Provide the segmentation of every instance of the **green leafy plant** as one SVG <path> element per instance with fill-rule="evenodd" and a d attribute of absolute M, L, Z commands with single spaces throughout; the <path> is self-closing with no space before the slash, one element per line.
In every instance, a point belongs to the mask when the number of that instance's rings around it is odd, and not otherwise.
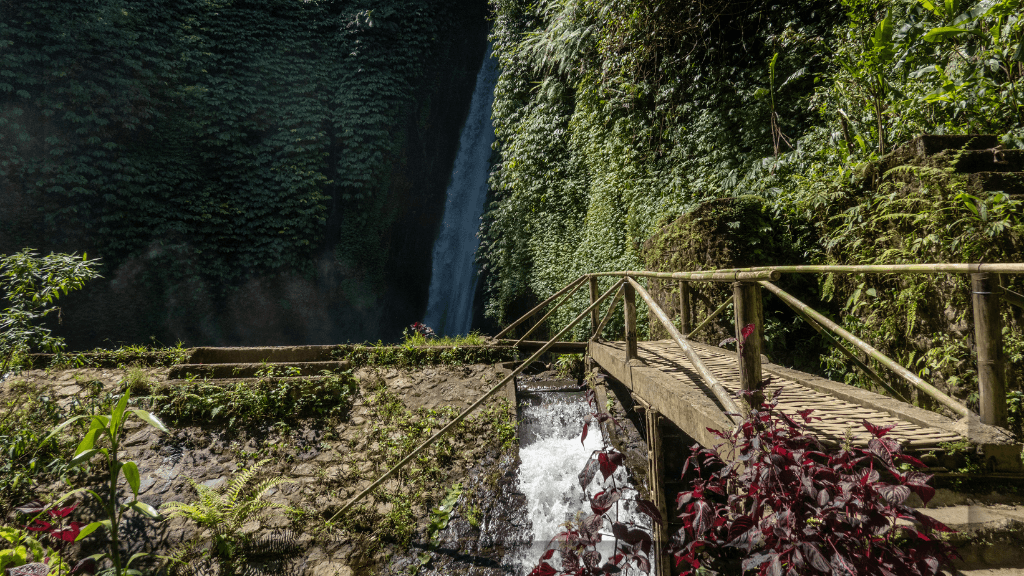
<path fill-rule="evenodd" d="M 427 533 L 430 540 L 436 542 L 439 532 L 446 528 L 454 511 L 455 506 L 461 496 L 463 490 L 461 482 L 453 485 L 439 505 L 431 510 L 429 524 L 427 528 Z"/>
<path fill-rule="evenodd" d="M 198 498 L 191 503 L 167 502 L 160 508 L 169 518 L 180 517 L 189 519 L 210 532 L 212 539 L 212 546 L 208 553 L 219 561 L 223 574 L 236 574 L 245 559 L 245 546 L 251 542 L 251 538 L 243 532 L 243 526 L 250 521 L 262 521 L 269 510 L 293 511 L 288 506 L 270 502 L 264 499 L 266 492 L 275 487 L 293 481 L 278 477 L 266 479 L 258 484 L 252 485 L 262 467 L 271 460 L 265 458 L 249 468 L 236 473 L 223 489 L 217 490 L 189 480 Z"/>
<path fill-rule="evenodd" d="M 29 531 L 12 527 L 0 527 L 0 537 L 8 543 L 8 547 L 0 551 L 0 574 L 6 574 L 8 569 L 23 566 L 30 562 L 43 564 L 49 573 L 64 574 L 70 573 L 71 568 L 58 550 L 46 546 L 37 538 L 33 537 Z M 80 571 L 85 574 L 92 572 Z"/>
<path fill-rule="evenodd" d="M 160 518 L 156 509 L 138 499 L 141 479 L 136 463 L 132 461 L 121 461 L 119 451 L 121 438 L 127 418 L 132 414 L 160 432 L 167 433 L 167 429 L 161 421 L 145 410 L 128 407 L 130 392 L 125 391 L 109 415 L 97 414 L 75 416 L 55 427 L 43 441 L 44 445 L 66 428 L 83 419 L 89 420 L 89 427 L 74 452 L 70 465 L 79 466 L 87 464 L 96 456 L 102 456 L 106 462 L 108 473 L 105 496 L 91 489 L 82 488 L 68 492 L 61 500 L 74 494 L 85 492 L 94 498 L 101 507 L 105 519 L 88 524 L 78 534 L 76 540 L 81 540 L 100 528 L 106 529 L 110 540 L 108 551 L 95 556 L 95 560 L 108 559 L 112 562 L 115 576 L 126 574 L 142 574 L 137 570 L 129 568 L 134 561 L 147 555 L 143 553 L 133 554 L 126 562 L 122 562 L 120 546 L 120 523 L 126 512 L 133 511 L 151 519 Z M 119 481 L 123 478 L 131 489 L 133 497 L 130 502 L 122 503 L 119 494 Z"/>
<path fill-rule="evenodd" d="M 582 375 L 584 367 L 584 361 L 583 354 L 561 354 L 554 363 L 556 373 L 559 377 L 567 379 L 576 379 Z"/>
<path fill-rule="evenodd" d="M 53 336 L 50 329 L 41 324 L 45 318 L 55 313 L 60 317 L 60 308 L 55 303 L 61 296 L 82 288 L 86 282 L 99 277 L 97 260 L 88 260 L 84 253 L 81 258 L 72 254 L 50 254 L 42 257 L 31 249 L 27 248 L 20 252 L 0 257 L 0 303 L 6 302 L 6 307 L 0 315 L 0 377 L 6 374 L 16 356 L 33 348 L 56 352 L 64 349 L 63 338 Z"/>

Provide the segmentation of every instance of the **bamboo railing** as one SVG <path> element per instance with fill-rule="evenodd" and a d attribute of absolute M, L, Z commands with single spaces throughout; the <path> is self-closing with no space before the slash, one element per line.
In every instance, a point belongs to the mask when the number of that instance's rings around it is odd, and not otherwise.
<path fill-rule="evenodd" d="M 744 343 L 737 350 L 741 389 L 753 390 L 760 381 L 763 317 L 760 291 L 762 287 L 785 303 L 847 357 L 872 380 L 895 396 L 900 397 L 873 370 L 840 343 L 844 340 L 927 395 L 962 417 L 975 417 L 964 404 L 950 397 L 840 326 L 773 284 L 783 274 L 849 274 L 971 274 L 975 328 L 979 359 L 979 381 L 982 424 L 1006 426 L 1006 397 L 1003 380 L 1004 368 L 1001 356 L 1001 329 L 998 305 L 1003 294 L 1008 303 L 1024 308 L 1024 296 L 1006 290 L 1001 284 L 999 274 L 1024 274 L 1024 264 L 973 264 L 850 265 L 828 266 L 783 266 L 683 272 L 620 271 L 583 274 L 503 329 L 494 339 L 500 339 L 558 299 L 557 303 L 515 342 L 521 343 L 561 307 L 569 302 L 585 281 L 590 285 L 590 304 L 508 375 L 466 409 L 339 509 L 331 521 L 344 513 L 395 474 L 410 461 L 448 432 L 550 349 L 561 343 L 559 339 L 589 315 L 591 319 L 591 340 L 598 339 L 621 299 L 623 306 L 627 362 L 638 358 L 635 298 L 638 294 L 679 347 L 718 401 L 726 415 L 739 423 L 742 411 L 729 393 L 708 369 L 689 343 L 688 336 L 707 325 L 733 304 L 737 339 Z M 669 316 L 639 282 L 639 278 L 679 280 L 681 304 L 689 300 L 688 282 L 729 282 L 734 295 L 691 330 L 689 314 L 680 314 L 684 333 L 677 329 Z M 601 276 L 616 279 L 610 288 L 598 296 L 597 281 Z M 615 293 L 603 318 L 599 323 L 600 305 Z"/>
<path fill-rule="evenodd" d="M 702 271 L 671 272 L 629 271 L 598 272 L 582 276 L 506 328 L 502 334 L 528 319 L 556 298 L 588 281 L 593 303 L 599 277 L 625 278 L 622 292 L 626 331 L 625 337 L 627 360 L 636 357 L 635 294 L 639 293 L 651 311 L 688 358 L 692 355 L 688 337 L 706 326 L 733 304 L 736 312 L 735 325 L 737 336 L 749 323 L 754 325 L 754 333 L 745 337 L 744 354 L 739 354 L 741 386 L 747 390 L 760 380 L 760 355 L 751 352 L 761 348 L 762 328 L 760 287 L 766 289 L 791 308 L 831 345 L 836 347 L 875 384 L 897 399 L 907 400 L 846 346 L 851 346 L 960 417 L 975 417 L 963 403 L 947 395 L 845 329 L 771 283 L 785 274 L 970 274 L 972 278 L 972 294 L 979 359 L 979 381 L 982 423 L 1006 426 L 1005 386 L 1003 380 L 1005 369 L 1001 356 L 1001 330 L 998 309 L 999 301 L 1005 299 L 1009 304 L 1024 308 L 1024 297 L 1003 287 L 999 274 L 1024 274 L 1024 263 L 939 263 L 934 264 L 861 265 L 811 265 L 756 267 Z M 732 283 L 733 296 L 690 330 L 689 306 L 689 282 Z M 677 330 L 667 315 L 638 282 L 640 278 L 677 280 L 680 285 L 681 331 Z M 599 310 L 592 309 L 591 340 L 600 336 L 620 298 L 617 294 L 603 319 L 598 323 Z M 727 413 L 733 412 L 734 402 L 725 402 L 716 389 L 716 380 L 709 374 L 700 374 Z M 553 309 L 533 326 L 538 326 L 552 315 Z M 557 308 L 572 298 L 566 297 L 559 301 Z"/>

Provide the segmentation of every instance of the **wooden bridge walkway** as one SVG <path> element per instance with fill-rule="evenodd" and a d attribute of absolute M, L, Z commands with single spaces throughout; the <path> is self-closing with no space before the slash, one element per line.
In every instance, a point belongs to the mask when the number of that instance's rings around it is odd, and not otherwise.
<path fill-rule="evenodd" d="M 938 414 L 866 390 L 763 362 L 761 371 L 772 380 L 767 391 L 770 395 L 781 388 L 778 410 L 795 417 L 799 411 L 810 409 L 823 420 L 812 422 L 809 427 L 822 441 L 839 444 L 849 433 L 855 445 L 865 445 L 871 437 L 862 425 L 865 420 L 880 426 L 896 425 L 890 435 L 900 441 L 907 450 L 921 451 L 937 448 L 940 443 L 959 441 L 963 435 L 955 429 L 955 422 Z M 638 343 L 639 361 L 626 361 L 626 342 L 591 341 L 588 353 L 609 374 L 628 388 L 642 402 L 655 408 L 688 435 L 708 447 L 721 442 L 706 429 L 730 430 L 733 425 L 677 344 L 671 339 Z M 692 345 L 700 358 L 728 391 L 739 394 L 740 378 L 736 352 L 693 342 Z"/>

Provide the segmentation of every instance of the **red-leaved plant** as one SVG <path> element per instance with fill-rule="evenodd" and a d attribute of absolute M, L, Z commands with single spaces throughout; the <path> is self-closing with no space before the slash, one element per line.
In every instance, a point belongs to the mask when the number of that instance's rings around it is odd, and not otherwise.
<path fill-rule="evenodd" d="M 623 455 L 608 446 L 606 441 L 605 449 L 594 451 L 578 477 L 581 489 L 585 492 L 599 471 L 603 475 L 603 489 L 590 497 L 591 514 L 585 517 L 579 525 L 568 528 L 554 537 L 536 567 L 531 571 L 530 576 L 595 576 L 601 574 L 617 573 L 632 565 L 646 574 L 651 568 L 650 557 L 652 541 L 649 529 L 631 522 L 620 521 L 619 509 L 624 499 L 613 475 L 623 461 Z M 601 530 L 608 522 L 614 539 L 614 555 L 602 563 L 602 558 L 596 547 L 602 540 Z M 610 415 L 596 407 L 596 411 L 586 416 L 580 442 L 586 439 L 590 424 L 594 422 L 618 424 Z M 636 509 L 660 524 L 662 520 L 655 504 L 635 497 Z M 591 406 L 596 406 L 593 389 L 587 391 L 587 400 Z M 559 562 L 552 564 L 555 553 L 559 554 Z"/>
<path fill-rule="evenodd" d="M 917 459 L 902 452 L 898 443 L 887 435 L 891 428 L 862 423 L 872 437 L 865 450 L 848 444 L 829 450 L 803 426 L 816 419 L 808 409 L 798 413 L 802 423 L 776 410 L 779 392 L 763 402 L 730 435 L 708 429 L 725 440 L 730 453 L 694 446 L 681 474 L 692 481 L 692 489 L 678 494 L 676 502 L 684 525 L 674 537 L 672 552 L 683 574 L 703 573 L 752 574 L 767 576 L 832 574 L 839 576 L 879 575 L 884 576 L 933 575 L 956 554 L 952 546 L 936 538 L 936 532 L 952 532 L 950 528 L 905 504 L 911 493 L 917 493 L 926 504 L 936 492 L 927 484 L 932 476 L 918 471 L 925 466 Z M 743 394 L 747 402 L 757 402 L 761 390 Z"/>

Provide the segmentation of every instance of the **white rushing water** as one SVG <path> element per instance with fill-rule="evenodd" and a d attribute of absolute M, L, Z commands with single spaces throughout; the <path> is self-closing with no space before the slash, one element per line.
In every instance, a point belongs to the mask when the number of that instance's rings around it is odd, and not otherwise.
<path fill-rule="evenodd" d="M 591 513 L 588 496 L 580 489 L 578 477 L 593 451 L 603 447 L 602 435 L 598 426 L 593 424 L 584 443 L 580 441 L 584 416 L 592 411 L 580 393 L 541 393 L 539 403 L 529 403 L 522 407 L 520 428 L 520 459 L 519 486 L 525 497 L 533 535 L 531 547 L 515 551 L 513 558 L 504 562 L 513 568 L 512 572 L 525 575 L 537 564 L 553 536 L 562 531 L 567 522 L 577 522 Z M 628 481 L 626 469 L 621 466 L 604 486 L 608 487 L 614 481 L 622 493 L 619 520 L 649 527 L 649 519 L 634 510 L 632 500 L 638 494 Z M 603 541 L 596 547 L 602 556 L 602 565 L 613 553 L 614 539 L 610 534 L 610 523 L 606 521 Z M 599 472 L 587 488 L 590 495 L 602 490 L 602 476 Z M 614 508 L 605 518 L 615 519 Z M 624 570 L 623 574 L 640 573 L 634 570 Z"/>
<path fill-rule="evenodd" d="M 427 310 L 423 322 L 440 335 L 463 335 L 469 332 L 472 324 L 474 297 L 477 285 L 477 274 L 474 259 L 479 243 L 477 233 L 487 194 L 490 165 L 491 146 L 495 138 L 491 115 L 498 69 L 489 47 L 477 77 L 468 115 L 460 137 L 459 148 L 446 194 L 445 211 L 439 235 L 434 246 Z"/>

